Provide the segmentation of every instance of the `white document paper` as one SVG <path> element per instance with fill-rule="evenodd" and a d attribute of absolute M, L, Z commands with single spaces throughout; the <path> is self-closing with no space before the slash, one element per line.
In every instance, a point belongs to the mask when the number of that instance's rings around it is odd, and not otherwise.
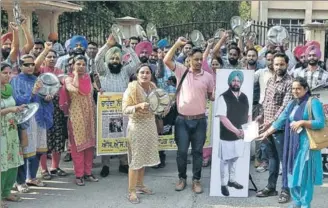
<path fill-rule="evenodd" d="M 242 125 L 242 129 L 244 132 L 244 141 L 247 142 L 251 142 L 256 138 L 259 136 L 259 126 L 258 122 L 254 121 L 247 123 Z"/>

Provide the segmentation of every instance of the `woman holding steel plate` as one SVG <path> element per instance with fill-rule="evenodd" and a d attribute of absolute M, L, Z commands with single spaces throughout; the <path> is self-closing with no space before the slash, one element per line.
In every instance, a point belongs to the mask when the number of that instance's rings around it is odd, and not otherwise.
<path fill-rule="evenodd" d="M 156 86 L 151 80 L 151 69 L 146 63 L 139 66 L 136 73 L 137 80 L 129 83 L 128 87 L 123 96 L 122 108 L 123 114 L 129 115 L 128 132 L 128 151 L 129 173 L 129 186 L 128 190 L 129 192 L 128 199 L 131 203 L 136 204 L 140 202 L 137 193 L 146 194 L 150 195 L 154 193 L 144 185 L 144 179 L 145 167 L 151 167 L 159 164 L 160 162 L 158 152 L 158 135 L 155 120 L 155 116 L 150 109 L 150 104 L 146 102 L 147 97 Z"/>

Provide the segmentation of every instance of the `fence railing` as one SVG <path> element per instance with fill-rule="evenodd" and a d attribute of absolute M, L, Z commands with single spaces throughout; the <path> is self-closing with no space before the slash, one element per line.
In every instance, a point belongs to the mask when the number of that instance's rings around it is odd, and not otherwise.
<path fill-rule="evenodd" d="M 199 30 L 203 34 L 205 39 L 210 39 L 208 38 L 214 37 L 214 34 L 217 29 L 222 28 L 227 30 L 231 29 L 230 23 L 222 21 L 214 21 L 210 22 L 195 22 L 191 23 L 174 25 L 157 28 L 157 31 L 160 38 L 166 38 L 172 45 L 176 39 L 181 36 L 184 36 L 194 30 Z M 267 38 L 267 32 L 271 26 L 275 25 L 269 25 L 265 22 L 254 21 L 251 27 L 251 31 L 254 31 L 257 35 L 257 39 L 255 44 L 263 46 L 266 44 Z M 290 38 L 290 42 L 289 47 L 293 48 L 298 45 L 303 44 L 305 40 L 305 35 L 303 30 L 300 26 L 298 27 L 286 27 L 289 33 Z"/>

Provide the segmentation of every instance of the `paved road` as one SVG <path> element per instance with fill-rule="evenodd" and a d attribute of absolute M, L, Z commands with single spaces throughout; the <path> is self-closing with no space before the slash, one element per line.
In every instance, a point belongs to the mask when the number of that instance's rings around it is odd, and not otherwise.
<path fill-rule="evenodd" d="M 8 203 L 10 208 L 33 208 L 35 207 L 46 208 L 125 208 L 185 208 L 271 208 L 288 207 L 288 205 L 282 206 L 277 203 L 277 197 L 272 197 L 264 199 L 255 198 L 253 191 L 248 198 L 233 198 L 209 197 L 210 167 L 204 169 L 202 182 L 204 186 L 204 193 L 200 195 L 196 195 L 192 193 L 189 178 L 187 188 L 181 192 L 173 191 L 177 177 L 177 173 L 175 159 L 175 152 L 169 152 L 167 156 L 167 166 L 163 169 L 154 170 L 150 168 L 146 170 L 145 183 L 156 192 L 153 196 L 141 196 L 141 204 L 135 205 L 130 204 L 126 198 L 127 194 L 127 176 L 118 172 L 118 160 L 114 158 L 111 167 L 110 177 L 105 178 L 101 178 L 98 183 L 87 183 L 85 187 L 79 187 L 73 184 L 74 177 L 71 163 L 62 163 L 62 168 L 71 174 L 64 178 L 54 178 L 52 181 L 46 182 L 47 187 L 41 188 L 33 188 L 31 193 L 23 194 L 24 201 L 20 203 Z M 326 208 L 328 201 L 328 179 L 325 179 L 325 184 L 321 187 L 316 187 L 314 199 L 312 207 L 317 208 Z M 255 182 L 259 188 L 264 188 L 268 172 L 263 173 L 252 173 Z M 96 166 L 94 170 L 95 175 L 99 176 L 100 168 L 100 157 L 95 160 Z M 191 165 L 188 165 L 188 176 L 191 176 Z"/>

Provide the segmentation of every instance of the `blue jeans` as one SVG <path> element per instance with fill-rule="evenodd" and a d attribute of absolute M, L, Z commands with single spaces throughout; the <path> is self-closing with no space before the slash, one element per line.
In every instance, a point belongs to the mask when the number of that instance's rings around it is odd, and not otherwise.
<path fill-rule="evenodd" d="M 284 137 L 284 131 L 280 130 L 273 134 L 268 138 L 268 141 L 266 149 L 267 149 L 267 154 L 269 162 L 269 176 L 268 183 L 267 187 L 271 189 L 276 189 L 277 180 L 279 175 L 280 163 L 283 159 L 283 155 Z M 282 190 L 284 190 L 288 191 L 288 181 L 283 178 L 282 185 Z M 284 170 L 282 170 L 284 175 Z"/>
<path fill-rule="evenodd" d="M 179 178 L 187 179 L 186 173 L 187 169 L 187 162 L 188 150 L 191 142 L 192 151 L 193 170 L 193 180 L 200 180 L 201 176 L 203 158 L 202 157 L 203 152 L 203 148 L 206 138 L 206 131 L 207 123 L 206 118 L 188 120 L 181 116 L 178 116 L 175 123 L 175 141 L 178 147 L 176 160 L 179 174 Z"/>
<path fill-rule="evenodd" d="M 28 158 L 24 158 L 24 165 L 23 165 L 18 168 L 17 181 L 18 184 L 24 184 L 26 181 L 26 179 L 35 179 L 38 171 L 40 158 L 42 154 L 38 154 L 36 155 Z"/>

